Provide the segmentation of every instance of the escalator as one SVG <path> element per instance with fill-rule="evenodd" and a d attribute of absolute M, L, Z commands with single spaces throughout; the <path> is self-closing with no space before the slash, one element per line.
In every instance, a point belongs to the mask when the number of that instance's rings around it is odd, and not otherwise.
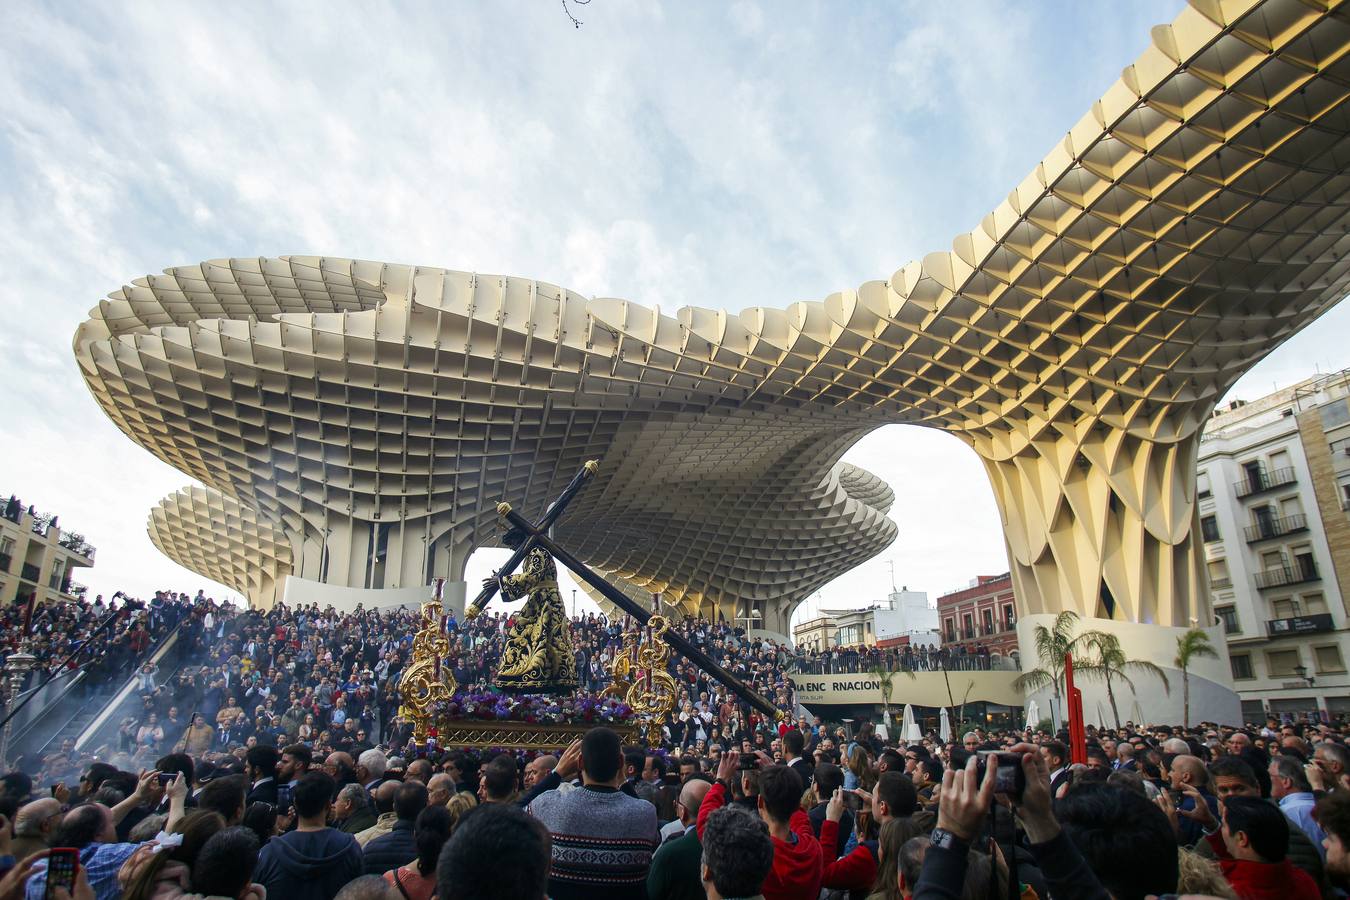
<path fill-rule="evenodd" d="M 77 749 L 100 746 L 94 742 L 110 721 L 114 737 L 120 712 L 130 700 L 133 709 L 140 710 L 136 671 L 146 662 L 152 662 L 160 667 L 159 679 L 163 684 L 167 673 L 178 669 L 178 641 L 189 619 L 184 618 L 132 665 L 130 678 L 118 679 L 91 677 L 83 667 L 68 677 L 59 676 L 43 688 L 61 687 L 61 694 L 53 701 L 49 698 L 34 698 L 47 700 L 40 712 L 29 717 L 22 728 L 16 727 L 11 738 L 11 756 L 26 752 L 41 757 L 60 748 L 65 741 L 72 741 Z"/>

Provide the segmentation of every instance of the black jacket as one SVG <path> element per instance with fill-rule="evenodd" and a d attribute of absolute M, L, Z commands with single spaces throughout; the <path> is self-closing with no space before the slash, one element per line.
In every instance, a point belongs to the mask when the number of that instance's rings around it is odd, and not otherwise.
<path fill-rule="evenodd" d="M 386 872 L 407 864 L 417 857 L 417 849 L 414 837 L 414 821 L 400 819 L 395 822 L 390 832 L 370 840 L 364 847 L 364 874 L 382 875 Z"/>
<path fill-rule="evenodd" d="M 801 756 L 791 762 L 789 765 L 799 776 L 802 780 L 803 784 L 803 790 L 811 787 L 814 779 L 814 767 Z"/>
<path fill-rule="evenodd" d="M 835 859 L 844 856 L 844 849 L 854 828 L 854 817 L 851 810 L 845 809 L 839 823 L 837 848 L 823 848 L 828 851 L 833 849 Z M 815 836 L 819 838 L 826 815 L 828 803 L 822 801 L 807 812 Z"/>
<path fill-rule="evenodd" d="M 246 799 L 246 804 L 251 804 L 257 802 L 263 802 L 268 803 L 275 807 L 278 802 L 278 785 L 274 778 L 257 785 L 248 792 Z"/>
<path fill-rule="evenodd" d="M 267 888 L 269 896 L 291 900 L 331 900 L 345 884 L 362 874 L 362 852 L 354 837 L 331 828 L 318 831 L 296 831 L 272 838 L 262 849 L 253 879 Z"/>

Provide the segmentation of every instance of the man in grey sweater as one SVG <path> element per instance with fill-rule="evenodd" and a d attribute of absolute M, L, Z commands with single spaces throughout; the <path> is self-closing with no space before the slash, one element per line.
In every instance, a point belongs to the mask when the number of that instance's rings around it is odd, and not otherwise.
<path fill-rule="evenodd" d="M 534 799 L 526 809 L 550 831 L 552 842 L 548 895 L 555 900 L 604 900 L 608 898 L 646 898 L 646 877 L 659 837 L 655 806 L 648 802 L 631 797 L 618 790 L 624 779 L 624 760 L 619 736 L 609 728 L 597 727 L 585 734 L 581 746 L 583 788 L 565 793 L 549 789 Z"/>

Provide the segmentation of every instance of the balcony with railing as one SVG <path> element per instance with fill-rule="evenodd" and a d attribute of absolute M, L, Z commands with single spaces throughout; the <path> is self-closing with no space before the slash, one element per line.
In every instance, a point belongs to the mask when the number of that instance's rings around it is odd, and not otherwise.
<path fill-rule="evenodd" d="M 40 571 L 39 567 L 30 563 L 25 563 L 22 567 L 20 577 L 25 580 L 35 583 L 39 581 L 40 575 Z"/>
<path fill-rule="evenodd" d="M 1251 474 L 1233 485 L 1237 498 L 1240 499 L 1296 482 L 1296 474 L 1294 468 L 1286 467 L 1269 471 L 1262 471 Z"/>
<path fill-rule="evenodd" d="M 85 540 L 84 536 L 78 533 L 72 532 L 62 534 L 58 542 L 60 546 L 74 553 L 87 559 L 93 559 L 97 549 Z"/>
<path fill-rule="evenodd" d="M 1231 577 L 1224 577 L 1222 578 L 1211 578 L 1209 586 L 1212 591 L 1231 589 L 1233 583 Z"/>
<path fill-rule="evenodd" d="M 0 573 L 7 573 L 12 563 L 12 555 L 8 553 L 0 553 Z"/>
<path fill-rule="evenodd" d="M 1320 575 L 1314 562 L 1308 562 L 1297 565 L 1266 570 L 1255 574 L 1255 582 L 1258 589 L 1266 589 L 1293 585 L 1320 580 Z"/>
<path fill-rule="evenodd" d="M 1307 531 L 1307 517 L 1301 513 L 1287 516 L 1265 520 L 1256 525 L 1245 527 L 1244 532 L 1246 542 L 1250 544 L 1286 535 Z"/>

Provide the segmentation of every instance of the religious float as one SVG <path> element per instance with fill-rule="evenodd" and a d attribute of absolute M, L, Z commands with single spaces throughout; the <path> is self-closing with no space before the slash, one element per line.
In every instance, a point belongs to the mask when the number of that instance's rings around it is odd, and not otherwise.
<path fill-rule="evenodd" d="M 422 604 L 421 625 L 413 640 L 411 663 L 400 680 L 400 714 L 413 723 L 413 740 L 420 749 L 432 742 L 442 748 L 494 748 L 545 751 L 562 749 L 593 727 L 602 725 L 617 731 L 626 744 L 656 744 L 678 698 L 678 684 L 668 670 L 673 650 L 721 681 L 743 701 L 771 718 L 782 718 L 782 712 L 674 631 L 665 617 L 646 610 L 559 546 L 547 533 L 571 500 L 598 468 L 597 461 L 586 462 L 538 523 L 531 523 L 503 502 L 496 509 L 508 529 L 502 539 L 514 552 L 465 611 L 466 620 L 477 617 L 498 591 L 508 599 L 528 598 L 509 631 L 494 691 L 481 693 L 462 692 L 446 661 L 452 648 L 447 614 L 442 601 L 443 579 L 434 581 L 432 600 Z M 637 626 L 624 631 L 621 648 L 608 667 L 612 683 L 596 697 L 578 692 L 568 621 L 557 587 L 555 559 L 632 618 Z"/>

